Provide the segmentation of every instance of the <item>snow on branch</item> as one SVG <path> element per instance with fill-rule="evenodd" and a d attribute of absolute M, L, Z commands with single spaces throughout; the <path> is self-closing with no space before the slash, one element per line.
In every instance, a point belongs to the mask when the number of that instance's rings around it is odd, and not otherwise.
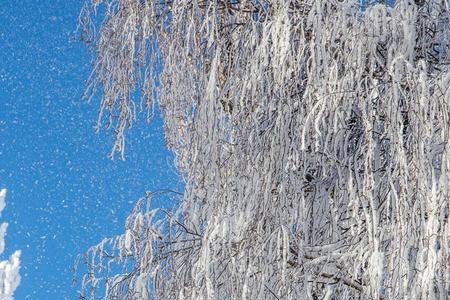
<path fill-rule="evenodd" d="M 14 292 L 18 286 L 21 278 L 19 273 L 20 265 L 20 259 L 21 251 L 17 250 L 10 256 L 9 260 L 0 261 L 0 300 L 12 300 Z M 0 226 L 0 255 L 4 252 L 5 247 L 5 243 L 4 239 L 6 234 L 8 223 L 2 223 Z M 6 205 L 5 201 L 6 193 L 6 189 L 2 189 L 0 192 L 0 215 Z"/>
<path fill-rule="evenodd" d="M 87 272 L 81 290 L 82 297 L 94 298 L 99 292 L 107 299 L 141 299 L 150 295 L 156 299 L 442 299 L 449 297 L 449 218 L 450 142 L 449 135 L 450 63 L 449 2 L 440 0 L 398 0 L 392 8 L 377 1 L 362 9 L 357 0 L 96 0 L 86 1 L 80 16 L 83 37 L 95 51 L 95 60 L 86 95 L 89 99 L 99 87 L 102 92 L 98 125 L 114 128 L 115 141 L 112 153 L 124 155 L 125 135 L 139 111 L 151 111 L 157 100 L 164 120 L 166 144 L 176 154 L 176 163 L 186 186 L 178 209 L 172 211 L 150 210 L 151 194 L 139 202 L 126 221 L 124 235 L 104 241 L 86 253 Z M 100 6 L 104 12 L 100 26 L 93 21 Z"/>

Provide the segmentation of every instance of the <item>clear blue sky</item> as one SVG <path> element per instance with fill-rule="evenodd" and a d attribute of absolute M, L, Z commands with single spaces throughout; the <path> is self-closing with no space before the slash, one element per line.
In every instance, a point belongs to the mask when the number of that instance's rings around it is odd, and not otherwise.
<path fill-rule="evenodd" d="M 82 1 L 58 0 L 48 1 L 26 0 L 20 1 L 2 0 L 0 7 L 0 188 L 8 187 L 7 206 L 1 219 L 10 223 L 6 243 L 5 259 L 16 249 L 22 249 L 22 281 L 15 295 L 17 300 L 26 299 L 41 300 L 77 299 L 76 288 L 72 286 L 71 266 L 76 256 L 106 236 L 120 233 L 126 216 L 133 204 L 145 191 L 165 188 L 180 189 L 171 154 L 164 146 L 161 119 L 155 119 L 151 125 L 141 125 L 134 128 L 128 140 L 126 161 L 109 161 L 107 155 L 111 146 L 111 134 L 103 132 L 96 136 L 93 128 L 96 117 L 98 100 L 88 104 L 79 100 L 83 90 L 83 83 L 90 69 L 90 57 L 85 46 L 77 41 L 73 41 L 77 18 Z M 155 205 L 169 205 L 163 197 Z"/>

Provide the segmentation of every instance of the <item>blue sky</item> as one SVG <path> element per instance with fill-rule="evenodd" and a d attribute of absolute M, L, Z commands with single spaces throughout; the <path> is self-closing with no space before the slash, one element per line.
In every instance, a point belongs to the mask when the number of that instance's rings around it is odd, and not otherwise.
<path fill-rule="evenodd" d="M 18 1 L 2 0 L 0 7 L 0 188 L 8 187 L 7 206 L 0 220 L 10 222 L 3 259 L 17 249 L 22 249 L 22 281 L 15 295 L 17 299 L 77 299 L 76 287 L 72 286 L 72 264 L 76 256 L 106 236 L 120 233 L 126 216 L 135 201 L 148 190 L 168 188 L 181 190 L 171 154 L 164 146 L 161 119 L 157 118 L 149 125 L 140 124 L 134 128 L 128 139 L 126 161 L 112 161 L 107 158 L 111 145 L 111 134 L 103 130 L 98 136 L 94 132 L 98 99 L 90 103 L 82 102 L 80 98 L 84 88 L 83 84 L 90 70 L 90 57 L 85 46 L 75 39 L 76 21 L 82 1 L 42 1 L 30 0 Z M 161 198 L 154 205 L 174 205 L 167 198 Z"/>

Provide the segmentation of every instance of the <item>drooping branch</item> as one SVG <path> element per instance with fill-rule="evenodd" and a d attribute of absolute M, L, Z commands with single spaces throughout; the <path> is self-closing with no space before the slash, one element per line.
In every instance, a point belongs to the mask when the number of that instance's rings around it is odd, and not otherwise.
<path fill-rule="evenodd" d="M 91 249 L 89 258 L 94 260 L 86 286 L 96 286 L 102 273 L 108 286 L 106 298 L 120 297 L 133 299 L 151 292 L 155 298 L 175 299 L 192 298 L 304 299 L 330 297 L 352 299 L 383 297 L 389 299 L 446 297 L 448 266 L 449 156 L 448 119 L 450 92 L 449 8 L 447 1 L 431 0 L 418 2 L 403 0 L 390 7 L 383 4 L 367 5 L 363 11 L 356 1 L 249 1 L 157 1 L 112 0 L 102 2 L 106 11 L 100 30 L 93 36 L 92 14 L 100 3 L 86 7 L 80 18 L 97 54 L 89 87 L 103 89 L 98 125 L 105 119 L 115 128 L 116 142 L 113 150 L 123 154 L 126 130 L 134 122 L 139 100 L 144 109 L 158 103 L 163 117 L 167 145 L 176 154 L 176 163 L 186 187 L 180 198 L 180 207 L 171 212 L 152 210 L 140 201 L 126 222 L 124 234 Z M 126 268 L 121 276 L 96 272 L 96 268 L 114 263 Z M 133 98 L 137 89 L 142 91 L 143 100 Z M 102 250 L 108 244 L 108 255 Z"/>

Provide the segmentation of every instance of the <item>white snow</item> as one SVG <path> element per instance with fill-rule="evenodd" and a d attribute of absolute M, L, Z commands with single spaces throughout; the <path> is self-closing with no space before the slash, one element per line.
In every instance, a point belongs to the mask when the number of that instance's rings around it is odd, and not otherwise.
<path fill-rule="evenodd" d="M 0 300 L 12 300 L 14 299 L 13 295 L 20 282 L 21 278 L 19 273 L 20 267 L 20 261 L 21 251 L 17 250 L 6 260 L 0 261 Z M 8 225 L 7 223 L 2 223 L 0 226 L 0 255 L 4 252 L 5 247 L 5 243 L 4 239 Z M 6 189 L 2 189 L 0 192 L 0 214 L 6 206 L 5 200 L 6 194 Z"/>

